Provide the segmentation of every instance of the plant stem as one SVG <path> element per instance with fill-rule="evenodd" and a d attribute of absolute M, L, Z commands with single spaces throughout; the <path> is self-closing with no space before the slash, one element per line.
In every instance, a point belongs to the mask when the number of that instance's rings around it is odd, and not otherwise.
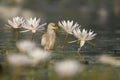
<path fill-rule="evenodd" d="M 12 80 L 16 80 L 19 79 L 21 69 L 20 65 L 19 67 L 15 67 L 12 72 Z"/>
<path fill-rule="evenodd" d="M 79 47 L 77 53 L 80 57 L 80 53 L 81 47 Z"/>
<path fill-rule="evenodd" d="M 19 29 L 16 29 L 16 42 L 19 38 Z"/>
<path fill-rule="evenodd" d="M 35 33 L 32 33 L 31 40 L 33 40 Z"/>
<path fill-rule="evenodd" d="M 62 49 L 63 51 L 66 44 L 66 42 L 68 38 L 69 34 L 67 32 L 66 34 L 66 38 L 65 36 L 64 42 L 62 46 Z"/>

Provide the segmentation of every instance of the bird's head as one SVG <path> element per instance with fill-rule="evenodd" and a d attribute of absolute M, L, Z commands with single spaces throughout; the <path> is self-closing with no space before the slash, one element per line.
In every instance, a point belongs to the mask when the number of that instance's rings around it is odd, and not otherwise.
<path fill-rule="evenodd" d="M 58 29 L 58 27 L 54 24 L 56 23 L 49 23 L 48 26 L 49 28 L 54 29 Z"/>

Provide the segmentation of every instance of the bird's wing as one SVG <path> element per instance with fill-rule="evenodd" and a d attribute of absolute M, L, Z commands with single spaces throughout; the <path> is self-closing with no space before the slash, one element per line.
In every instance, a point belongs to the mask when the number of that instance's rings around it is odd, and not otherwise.
<path fill-rule="evenodd" d="M 45 46 L 47 39 L 46 41 L 47 35 L 48 34 L 43 34 L 41 38 L 41 45 L 44 46 Z"/>

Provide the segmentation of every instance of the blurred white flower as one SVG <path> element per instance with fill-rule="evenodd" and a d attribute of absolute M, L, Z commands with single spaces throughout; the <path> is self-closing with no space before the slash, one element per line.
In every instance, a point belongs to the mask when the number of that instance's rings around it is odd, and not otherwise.
<path fill-rule="evenodd" d="M 40 62 L 43 62 L 47 60 L 51 57 L 51 53 L 44 50 L 40 48 L 38 48 L 34 42 L 28 40 L 25 40 L 21 41 L 16 44 L 20 52 L 19 54 L 13 54 L 9 53 L 9 55 L 7 57 L 9 63 L 14 66 L 20 66 L 31 65 L 34 66 L 32 65 L 36 65 Z M 25 53 L 27 54 L 22 54 Z"/>
<path fill-rule="evenodd" d="M 100 8 L 98 12 L 99 17 L 104 18 L 106 18 L 108 15 L 107 9 L 103 8 Z"/>
<path fill-rule="evenodd" d="M 24 41 L 20 41 L 16 43 L 17 48 L 22 52 L 24 53 L 29 52 L 35 49 L 36 48 L 36 44 L 33 42 L 29 40 L 22 40 Z"/>
<path fill-rule="evenodd" d="M 25 66 L 30 64 L 30 60 L 27 56 L 19 54 L 11 53 L 10 52 L 7 56 L 8 63 L 12 66 Z"/>
<path fill-rule="evenodd" d="M 83 29 L 82 31 L 78 28 L 77 28 L 73 30 L 73 33 L 76 38 L 78 38 L 79 41 L 80 39 L 80 47 L 82 47 L 85 43 L 86 41 L 91 40 L 96 36 L 96 33 L 93 33 L 95 32 L 90 30 L 89 33 L 87 30 Z"/>
<path fill-rule="evenodd" d="M 106 55 L 101 55 L 98 60 L 99 60 L 99 62 L 112 65 L 115 66 L 119 67 L 118 66 L 120 67 L 120 60 L 118 60 L 113 57 Z"/>
<path fill-rule="evenodd" d="M 64 21 L 59 22 L 61 21 L 58 22 L 59 27 L 63 29 L 63 30 L 69 34 L 73 34 L 73 30 L 77 27 L 81 27 L 80 26 L 77 22 L 74 24 L 73 25 L 73 21 L 66 20 L 68 21 L 62 20 Z"/>
<path fill-rule="evenodd" d="M 35 32 L 39 30 L 43 30 L 46 29 L 42 26 L 44 26 L 48 23 L 41 24 L 40 26 L 39 22 L 40 24 L 40 18 L 38 19 L 35 18 L 37 17 L 34 18 L 30 18 L 26 20 L 26 22 L 21 26 L 25 29 L 27 30 L 21 31 L 22 32 L 32 31 L 32 33 L 37 33 Z"/>
<path fill-rule="evenodd" d="M 84 68 L 82 64 L 81 66 L 76 60 L 65 60 L 67 61 L 63 61 L 55 63 L 55 67 L 54 65 L 55 70 L 58 75 L 58 76 L 63 77 L 72 77 L 76 75 L 80 72 L 82 72 Z"/>
<path fill-rule="evenodd" d="M 31 63 L 35 65 L 39 63 L 39 62 L 43 62 L 49 59 L 51 55 L 51 53 L 44 50 L 40 48 L 35 48 L 35 49 L 29 52 L 28 55 L 31 59 Z"/>
<path fill-rule="evenodd" d="M 15 28 L 15 29 L 20 28 L 21 28 L 21 27 L 24 22 L 23 18 L 21 17 L 17 17 L 19 16 L 15 17 L 11 20 L 8 20 L 8 25 L 9 23 L 8 27 Z"/>

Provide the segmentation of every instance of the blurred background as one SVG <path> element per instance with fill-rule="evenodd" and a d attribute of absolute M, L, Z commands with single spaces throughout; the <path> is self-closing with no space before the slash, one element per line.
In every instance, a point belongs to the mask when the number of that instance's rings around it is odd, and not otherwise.
<path fill-rule="evenodd" d="M 97 45 L 97 48 L 91 50 L 95 51 L 93 52 L 101 53 L 101 51 L 114 52 L 120 53 L 120 0 L 0 0 L 0 28 L 0 44 L 1 48 L 4 48 L 6 42 L 7 42 L 12 38 L 9 38 L 13 35 L 8 34 L 11 32 L 4 30 L 3 29 L 3 28 L 7 22 L 7 20 L 12 18 L 16 16 L 21 16 L 26 18 L 33 17 L 40 17 L 42 22 L 48 22 L 46 23 L 52 22 L 56 23 L 61 20 L 73 20 L 76 22 L 77 22 L 82 25 L 82 28 L 90 29 L 94 30 L 97 35 L 95 39 L 94 38 L 93 43 Z M 92 48 L 89 46 L 87 46 L 83 49 L 88 50 Z M 73 49 L 74 51 L 73 47 L 71 48 L 68 47 L 68 49 Z M 77 47 L 74 46 L 76 51 Z"/>

